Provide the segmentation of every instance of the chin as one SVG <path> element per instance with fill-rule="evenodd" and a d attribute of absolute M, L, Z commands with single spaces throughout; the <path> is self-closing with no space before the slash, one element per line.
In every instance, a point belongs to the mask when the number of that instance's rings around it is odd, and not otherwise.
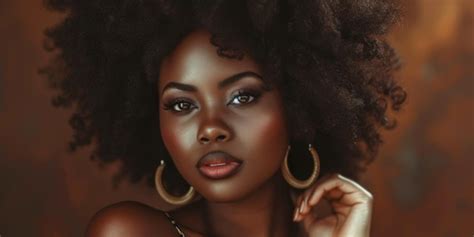
<path fill-rule="evenodd" d="M 207 195 L 203 194 L 202 194 L 205 199 L 209 202 L 218 203 L 229 203 L 238 201 L 246 196 L 242 192 L 238 193 L 234 191 L 232 192 L 217 192 L 207 193 Z"/>
<path fill-rule="evenodd" d="M 255 180 L 239 180 L 226 180 L 208 183 L 201 187 L 198 191 L 207 201 L 217 203 L 228 203 L 241 201 L 261 189 L 265 182 L 261 184 L 255 182 Z"/>
<path fill-rule="evenodd" d="M 214 184 L 209 186 L 208 185 L 207 190 L 203 191 L 205 192 L 200 192 L 204 199 L 205 198 L 208 202 L 219 203 L 229 203 L 238 201 L 245 198 L 246 197 L 253 192 L 247 188 L 237 188 L 227 184 L 225 185 Z"/>
<path fill-rule="evenodd" d="M 228 203 L 237 202 L 243 200 L 247 198 L 256 192 L 260 190 L 265 188 L 265 185 L 272 181 L 274 176 L 270 175 L 269 176 L 263 175 L 257 177 L 254 175 L 248 174 L 247 170 L 240 170 L 242 171 L 230 178 L 221 180 L 207 180 L 209 179 L 202 180 L 201 178 L 200 182 L 196 182 L 194 186 L 201 196 L 209 202 L 218 203 Z"/>

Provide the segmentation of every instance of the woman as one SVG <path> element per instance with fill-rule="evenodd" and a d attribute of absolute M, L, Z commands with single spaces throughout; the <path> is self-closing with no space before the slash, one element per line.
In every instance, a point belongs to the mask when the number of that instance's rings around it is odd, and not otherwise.
<path fill-rule="evenodd" d="M 97 146 L 92 158 L 104 163 L 120 160 L 123 165 L 119 178 L 129 176 L 133 183 L 146 177 L 164 200 L 177 207 L 172 211 L 166 212 L 135 202 L 118 203 L 100 210 L 91 221 L 86 232 L 91 236 L 369 236 L 373 199 L 370 193 L 354 181 L 367 164 L 373 159 L 382 141 L 377 131 L 378 127 L 393 128 L 395 124 L 386 117 L 388 103 L 397 111 L 406 98 L 405 92 L 393 81 L 392 72 L 397 66 L 397 59 L 391 47 L 379 38 L 396 19 L 396 5 L 381 1 L 192 1 L 98 1 L 94 2 L 50 0 L 49 6 L 57 10 L 67 10 L 66 20 L 46 33 L 52 41 L 51 50 L 58 49 L 58 58 L 42 71 L 49 77 L 52 86 L 62 92 L 52 100 L 55 106 L 78 105 L 70 121 L 75 132 L 71 150 L 90 143 L 95 138 Z M 325 200 L 329 202 L 330 214 L 318 209 Z"/>

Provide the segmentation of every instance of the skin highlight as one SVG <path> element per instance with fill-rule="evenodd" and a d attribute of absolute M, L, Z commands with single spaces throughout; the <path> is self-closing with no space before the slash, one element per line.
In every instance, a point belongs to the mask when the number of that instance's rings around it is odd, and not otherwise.
<path fill-rule="evenodd" d="M 398 58 L 393 48 L 381 37 L 398 18 L 398 7 L 394 1 L 195 1 L 189 2 L 161 0 L 95 2 L 72 0 L 46 0 L 48 8 L 67 14 L 65 20 L 45 32 L 51 43 L 48 50 L 58 54 L 43 71 L 53 88 L 60 91 L 52 100 L 54 107 L 76 107 L 69 121 L 74 131 L 70 151 L 97 142 L 91 158 L 103 164 L 119 161 L 123 164 L 114 181 L 125 178 L 134 183 L 146 179 L 153 188 L 153 175 L 160 160 L 166 160 L 168 177 L 163 179 L 173 193 L 179 192 L 184 181 L 193 186 L 203 198 L 170 212 L 187 236 L 258 236 L 369 237 L 373 197 L 368 191 L 353 181 L 375 157 L 382 141 L 378 128 L 393 129 L 397 123 L 388 117 L 388 110 L 399 111 L 407 95 L 391 74 L 399 67 Z M 177 236 L 176 231 L 161 210 L 135 202 L 121 202 L 101 209 L 90 221 L 86 236 Z M 305 147 L 309 142 L 316 148 L 321 158 L 321 178 L 301 193 L 294 193 L 278 172 L 289 141 Z M 238 174 L 225 180 L 208 180 L 198 174 L 195 164 L 204 154 L 218 149 L 244 161 Z M 305 151 L 291 153 L 295 176 L 304 176 L 309 166 L 302 162 Z M 319 209 L 324 203 L 328 206 L 327 213 Z M 274 87 L 264 84 L 263 80 L 271 83 Z"/>
<path fill-rule="evenodd" d="M 158 87 L 160 106 L 159 116 L 161 136 L 180 174 L 203 198 L 189 205 L 178 208 L 170 212 L 186 236 L 196 237 L 201 236 L 263 236 L 282 237 L 289 236 L 330 237 L 369 236 L 372 211 L 372 195 L 357 183 L 339 174 L 325 175 L 301 194 L 296 194 L 291 190 L 279 171 L 289 142 L 282 100 L 279 90 L 263 83 L 258 65 L 249 57 L 239 60 L 220 57 L 215 53 L 216 49 L 210 42 L 211 34 L 204 30 L 196 30 L 187 35 L 161 65 L 160 81 Z M 161 210 L 134 202 L 122 202 L 102 209 L 93 217 L 86 231 L 87 237 L 122 236 L 176 236 L 175 230 L 168 223 Z M 199 174 L 196 164 L 201 156 L 215 150 L 226 152 L 244 161 L 237 174 L 222 180 L 207 179 Z M 321 208 L 326 200 L 332 210 L 326 213 Z"/>
<path fill-rule="evenodd" d="M 257 64 L 248 57 L 238 60 L 219 57 L 214 46 L 209 43 L 210 34 L 202 29 L 188 35 L 163 62 L 160 76 L 159 91 L 161 95 L 160 118 L 160 125 L 163 141 L 181 175 L 207 200 L 206 207 L 210 223 L 220 223 L 214 226 L 213 232 L 217 236 L 229 236 L 233 233 L 240 234 L 245 233 L 251 236 L 269 236 L 271 223 L 275 221 L 289 221 L 289 218 L 276 220 L 271 218 L 281 216 L 291 216 L 288 210 L 281 210 L 274 214 L 272 206 L 286 206 L 284 202 L 288 202 L 288 197 L 276 199 L 276 189 L 284 183 L 279 172 L 288 144 L 288 138 L 284 113 L 280 95 L 277 89 L 269 90 L 262 80 L 256 76 L 246 76 L 223 87 L 218 87 L 222 80 L 246 71 L 256 75 L 261 73 Z M 243 160 L 241 170 L 234 176 L 221 180 L 209 180 L 199 174 L 195 166 L 200 157 L 206 153 L 215 150 L 221 150 Z M 163 91 L 170 83 L 191 85 L 198 90 L 192 92 L 172 87 Z M 174 104 L 172 109 L 163 109 L 164 105 L 177 98 L 186 98 L 187 102 Z M 238 95 L 239 91 L 255 91 L 260 95 Z M 276 233 L 286 233 L 285 227 L 278 231 L 270 230 Z"/>
<path fill-rule="evenodd" d="M 168 89 L 162 93 L 161 103 L 164 104 L 176 98 L 185 98 L 192 103 L 193 107 L 179 113 L 169 110 L 160 109 L 160 125 L 163 141 L 181 175 L 208 200 L 214 202 L 226 202 L 233 201 L 243 198 L 263 184 L 267 180 L 276 173 L 284 157 L 288 143 L 282 103 L 277 90 L 267 91 L 263 90 L 263 83 L 260 79 L 253 77 L 246 77 L 223 88 L 218 88 L 218 84 L 222 79 L 246 71 L 252 71 L 258 74 L 260 69 L 250 60 L 237 61 L 220 57 L 215 53 L 215 48 L 209 42 L 210 35 L 199 31 L 188 35 L 170 57 L 163 64 L 160 77 L 160 93 L 162 86 L 172 82 L 177 82 L 194 86 L 198 88 L 197 92 L 191 93 L 176 89 Z M 200 176 L 195 166 L 201 156 L 214 150 L 221 150 L 244 161 L 240 171 L 233 177 L 229 179 L 210 181 Z M 241 96 L 237 97 L 239 90 L 249 90 L 256 91 L 261 95 L 245 95 L 253 99 L 249 102 L 238 102 Z"/>

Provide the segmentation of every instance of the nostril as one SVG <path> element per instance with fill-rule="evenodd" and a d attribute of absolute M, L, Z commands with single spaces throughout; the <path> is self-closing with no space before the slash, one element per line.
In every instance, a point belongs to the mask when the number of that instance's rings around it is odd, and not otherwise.
<path fill-rule="evenodd" d="M 215 139 L 218 141 L 220 141 L 225 140 L 226 136 L 224 135 L 220 135 Z"/>
<path fill-rule="evenodd" d="M 203 138 L 199 139 L 203 142 L 207 143 L 208 141 L 209 143 L 209 139 L 205 137 L 201 137 Z"/>

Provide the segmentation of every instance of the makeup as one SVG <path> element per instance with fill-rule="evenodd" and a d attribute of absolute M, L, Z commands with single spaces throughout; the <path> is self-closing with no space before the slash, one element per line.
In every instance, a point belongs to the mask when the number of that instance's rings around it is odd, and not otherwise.
<path fill-rule="evenodd" d="M 185 37 L 161 64 L 158 87 L 160 108 L 159 115 L 160 130 L 163 142 L 179 174 L 207 200 L 211 202 L 229 202 L 236 201 L 254 192 L 272 178 L 279 170 L 289 143 L 288 138 L 283 98 L 278 88 L 268 90 L 270 84 L 263 80 L 263 71 L 259 64 L 248 54 L 241 61 L 219 56 L 216 52 L 218 48 L 210 43 L 211 33 L 204 31 L 196 31 Z"/>
<path fill-rule="evenodd" d="M 239 171 L 241 166 L 243 162 L 240 160 L 232 156 L 227 153 L 220 151 L 214 151 L 208 153 L 201 158 L 196 165 L 201 175 L 207 178 L 212 179 L 221 179 L 228 178 L 234 175 Z"/>

